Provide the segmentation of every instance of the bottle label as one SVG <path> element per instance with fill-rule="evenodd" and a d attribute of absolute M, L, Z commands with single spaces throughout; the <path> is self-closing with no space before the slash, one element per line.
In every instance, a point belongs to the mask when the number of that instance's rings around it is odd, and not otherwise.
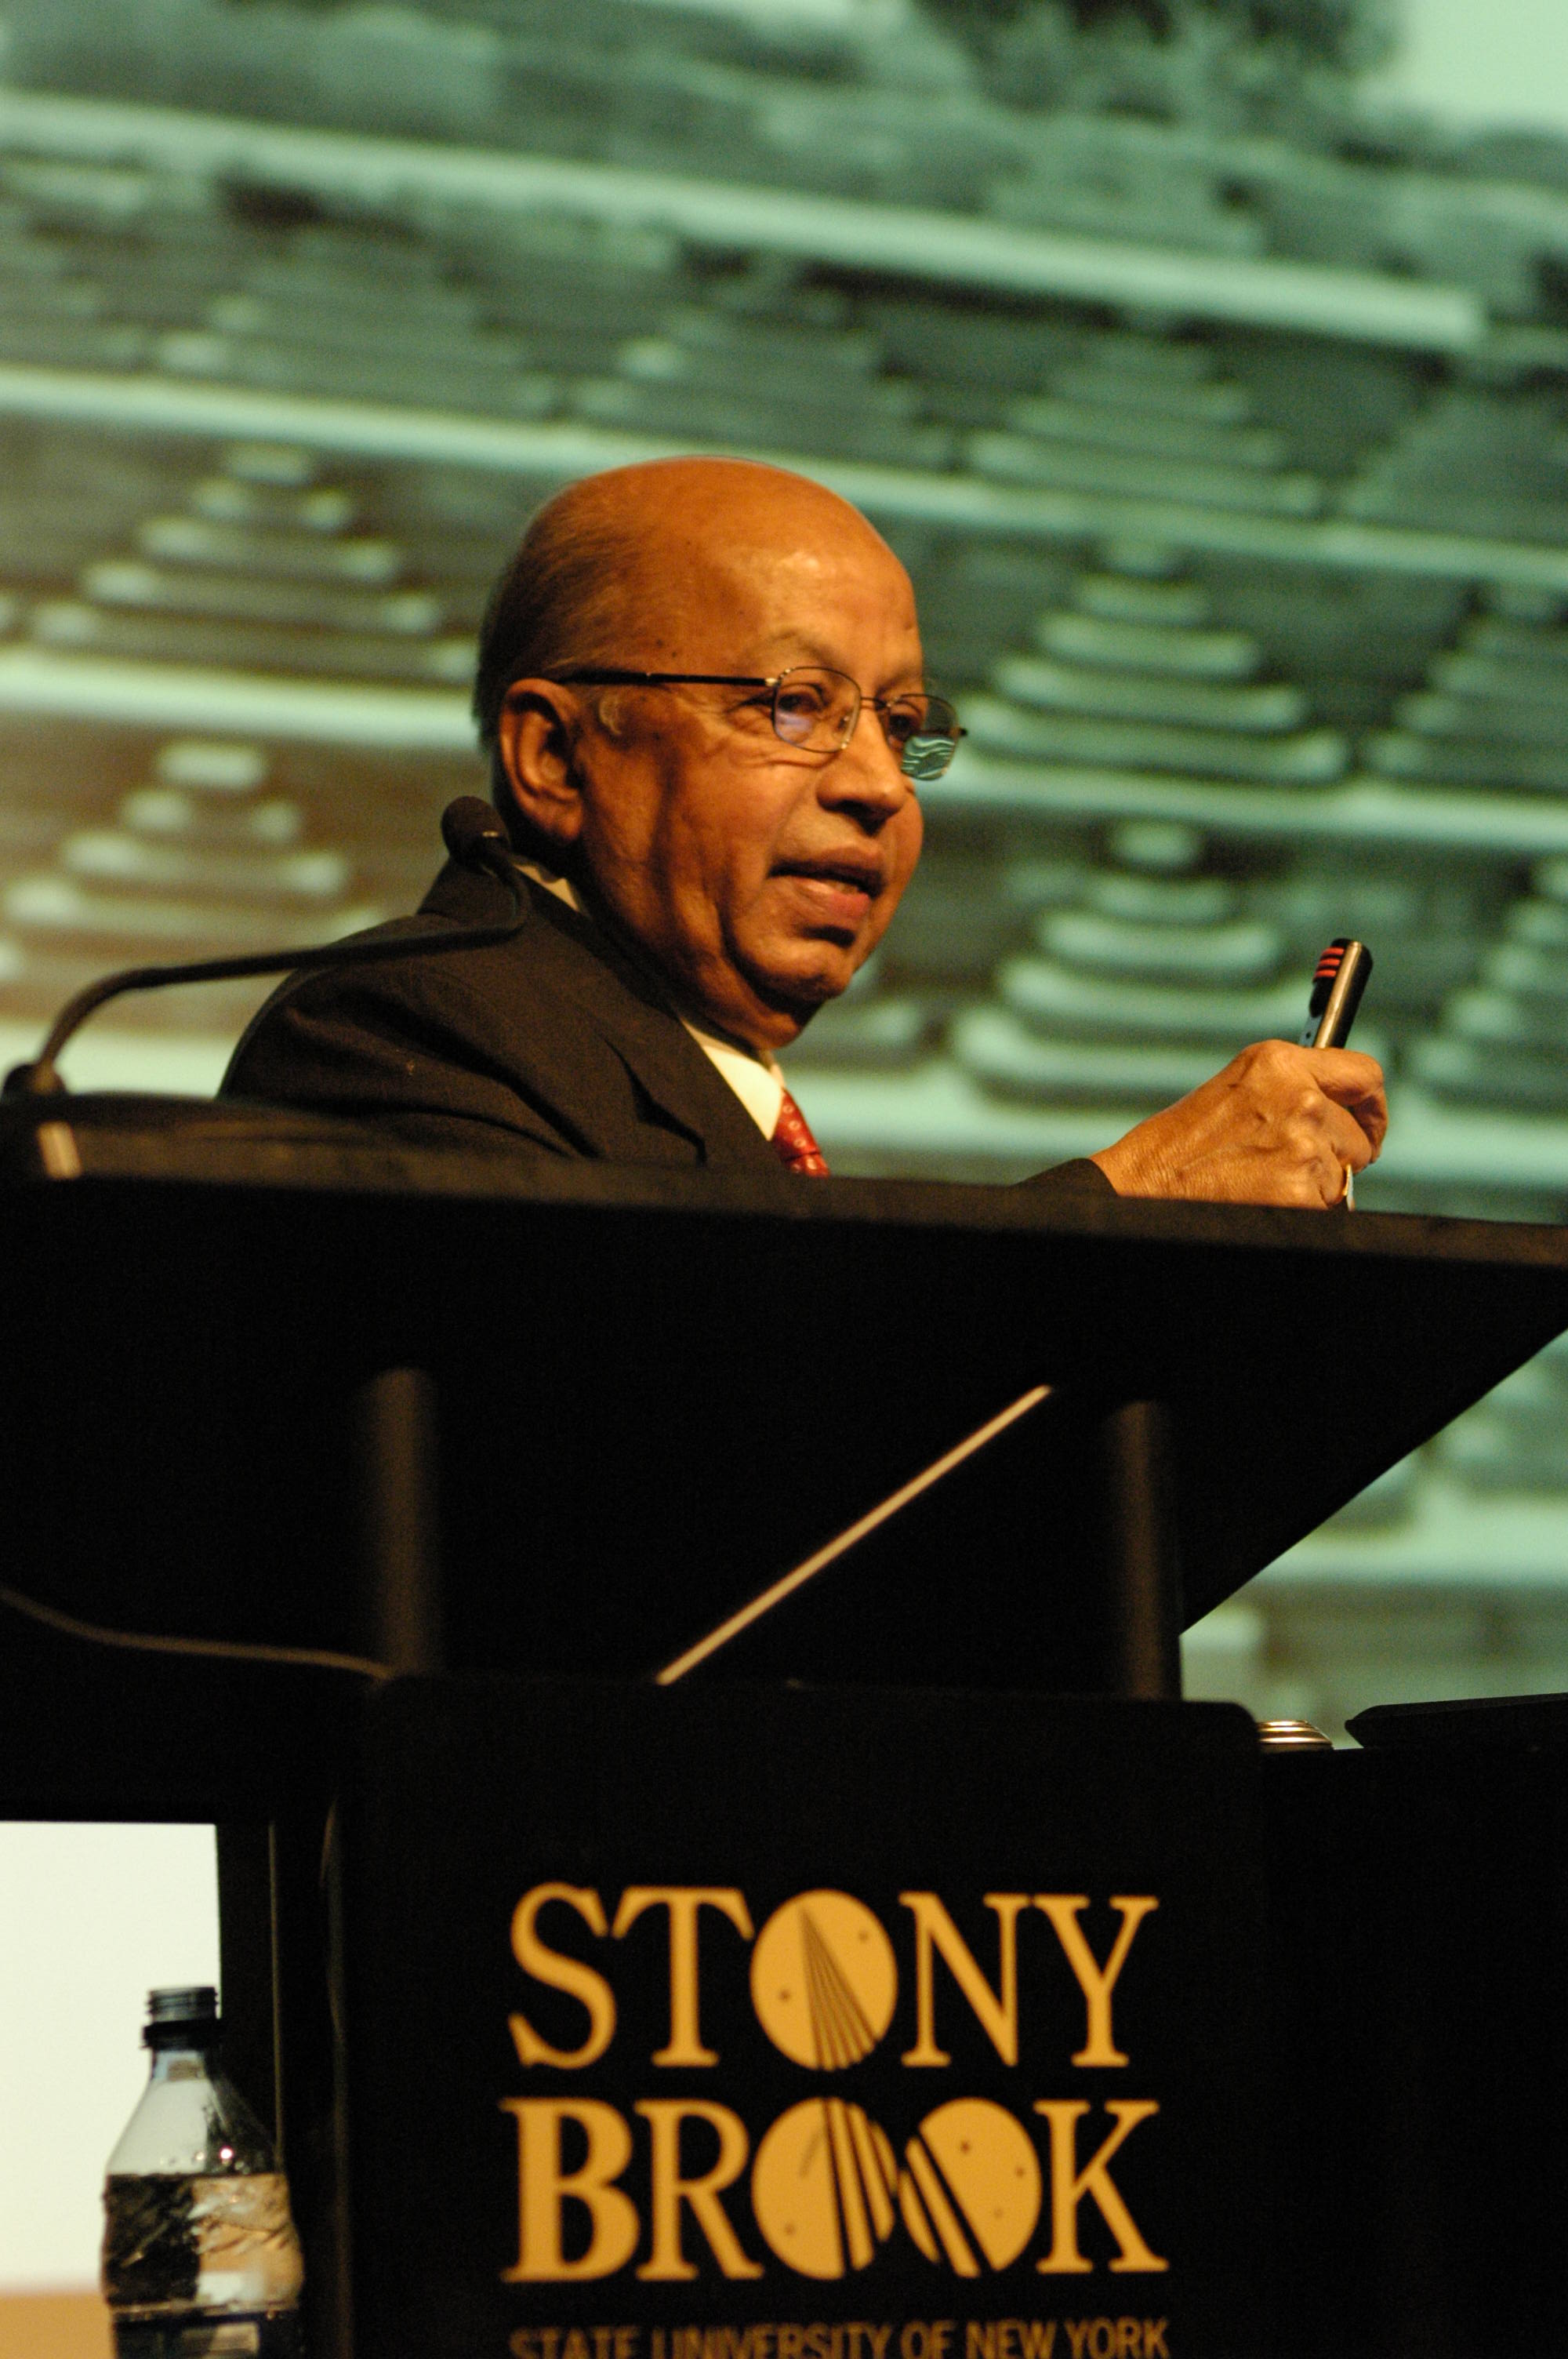
<path fill-rule="evenodd" d="M 111 2174 L 106 2183 L 103 2285 L 110 2307 L 135 2319 L 195 2310 L 259 2313 L 287 2310 L 297 2303 L 302 2281 L 301 2257 L 289 2211 L 287 2181 L 279 2172 L 214 2176 Z M 261 2347 L 236 2343 L 210 2346 L 215 2352 Z"/>

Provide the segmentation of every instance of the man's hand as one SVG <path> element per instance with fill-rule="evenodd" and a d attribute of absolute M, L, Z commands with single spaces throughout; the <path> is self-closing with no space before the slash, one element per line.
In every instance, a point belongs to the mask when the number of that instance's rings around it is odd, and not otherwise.
<path fill-rule="evenodd" d="M 1389 1119 L 1381 1068 L 1369 1057 L 1349 1049 L 1309 1049 L 1273 1040 L 1249 1046 L 1213 1079 L 1092 1158 L 1121 1195 L 1322 1208 L 1343 1200 L 1349 1172 L 1363 1169 L 1379 1152 Z"/>

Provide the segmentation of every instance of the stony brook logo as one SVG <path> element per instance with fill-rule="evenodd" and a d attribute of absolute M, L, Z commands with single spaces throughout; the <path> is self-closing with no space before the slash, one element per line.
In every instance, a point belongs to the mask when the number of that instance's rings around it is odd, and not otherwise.
<path fill-rule="evenodd" d="M 828 2087 L 806 2096 L 756 2131 L 734 2107 L 705 2094 L 650 2095 L 625 2105 L 562 2087 L 557 2075 L 589 2071 L 611 2052 L 620 2024 L 613 1976 L 581 1952 L 592 1949 L 612 1969 L 615 1945 L 651 1911 L 667 1924 L 668 2038 L 650 2056 L 655 2070 L 713 2071 L 722 2060 L 705 2037 L 701 1995 L 703 1946 L 715 1937 L 751 1942 L 749 1993 L 756 2027 L 790 2063 L 830 2079 L 871 2059 L 892 2028 L 903 1970 L 913 1977 L 914 2040 L 896 2060 L 912 2073 L 951 2066 L 937 2007 L 966 2010 L 1004 2068 L 1020 2065 L 1020 1926 L 1037 1933 L 1033 1969 L 1065 1975 L 1082 2038 L 1065 2060 L 1076 2070 L 1125 2073 L 1132 2061 L 1116 2041 L 1117 1984 L 1157 1898 L 1116 1894 L 1092 1912 L 1087 1894 L 985 1893 L 981 1904 L 996 1919 L 995 1963 L 982 1966 L 943 1900 L 930 1890 L 900 1893 L 899 1940 L 862 1900 L 834 1888 L 805 1891 L 779 1905 L 756 1931 L 743 1892 L 729 1886 L 629 1886 L 611 1910 L 595 1889 L 545 1882 L 523 1895 L 511 1921 L 511 1951 L 523 1977 L 568 1999 L 581 2035 L 569 2046 L 544 2036 L 522 2003 L 507 2022 L 525 2077 L 548 2067 L 552 2093 L 503 2098 L 516 2131 L 518 2249 L 504 2281 L 540 2284 L 603 2279 L 628 2268 L 646 2283 L 762 2277 L 771 2258 L 805 2279 L 837 2280 L 866 2269 L 902 2239 L 935 2268 L 975 2279 L 1030 2258 L 1044 2276 L 1091 2274 L 1079 2225 L 1092 2205 L 1116 2249 L 1108 2269 L 1131 2275 L 1168 2269 L 1131 2212 L 1112 2167 L 1160 2106 L 1148 2097 L 1047 2098 L 951 2095 L 894 2136 L 869 2107 Z M 1085 1920 L 1101 1928 L 1098 1951 Z"/>

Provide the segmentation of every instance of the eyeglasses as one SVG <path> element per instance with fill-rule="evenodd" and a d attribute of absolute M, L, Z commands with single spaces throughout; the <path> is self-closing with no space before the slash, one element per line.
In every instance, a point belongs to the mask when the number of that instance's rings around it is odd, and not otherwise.
<path fill-rule="evenodd" d="M 953 706 L 941 697 L 910 690 L 887 700 L 868 697 L 851 677 L 827 668 L 795 667 L 776 676 L 702 675 L 610 669 L 577 669 L 557 675 L 562 684 L 654 687 L 704 683 L 769 690 L 772 724 L 776 736 L 787 744 L 822 751 L 840 751 L 849 744 L 863 705 L 875 712 L 902 772 L 917 784 L 939 779 L 949 766 L 964 733 Z"/>

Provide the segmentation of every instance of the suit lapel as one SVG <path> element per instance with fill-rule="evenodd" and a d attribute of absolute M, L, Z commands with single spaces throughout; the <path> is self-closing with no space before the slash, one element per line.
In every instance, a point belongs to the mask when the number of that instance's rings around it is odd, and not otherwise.
<path fill-rule="evenodd" d="M 550 984 L 570 999 L 618 1057 L 661 1114 L 697 1142 L 709 1167 L 778 1170 L 777 1156 L 750 1114 L 654 983 L 591 921 L 529 878 L 518 878 L 532 906 L 533 919 L 515 946 L 516 954 L 546 968 Z M 471 923 L 496 922 L 504 914 L 499 887 L 489 878 L 449 863 L 422 903 L 422 911 Z"/>

